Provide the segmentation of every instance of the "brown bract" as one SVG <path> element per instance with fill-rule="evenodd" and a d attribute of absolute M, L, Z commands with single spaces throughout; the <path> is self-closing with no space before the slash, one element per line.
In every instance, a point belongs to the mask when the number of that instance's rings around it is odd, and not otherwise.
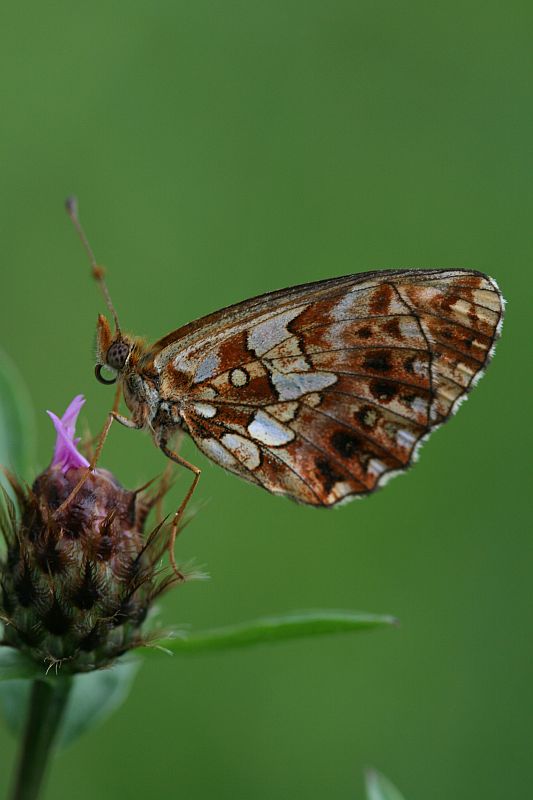
<path fill-rule="evenodd" d="M 170 534 L 165 526 L 159 525 L 147 536 L 144 531 L 147 515 L 162 491 L 134 492 L 124 489 L 108 471 L 99 469 L 91 473 L 70 505 L 58 515 L 54 513 L 68 496 L 85 469 L 70 469 L 64 474 L 58 467 L 51 467 L 38 477 L 30 490 L 11 478 L 18 510 L 6 496 L 0 523 L 8 550 L 0 565 L 0 617 L 4 624 L 3 644 L 19 648 L 46 668 L 53 664 L 69 672 L 85 671 L 107 665 L 124 652 L 150 640 L 142 628 L 153 600 L 179 579 L 175 574 L 161 572 L 160 560 Z"/>

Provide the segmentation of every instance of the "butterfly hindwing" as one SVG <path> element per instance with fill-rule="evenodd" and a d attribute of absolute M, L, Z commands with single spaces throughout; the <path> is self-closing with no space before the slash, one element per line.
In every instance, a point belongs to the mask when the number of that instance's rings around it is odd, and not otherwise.
<path fill-rule="evenodd" d="M 285 494 L 301 502 L 329 506 L 349 496 L 370 493 L 389 475 L 410 466 L 418 443 L 452 414 L 459 402 L 482 373 L 490 357 L 502 316 L 502 298 L 494 282 L 479 272 L 455 270 L 405 270 L 362 274 L 298 287 L 255 298 L 191 324 L 157 344 L 155 358 L 159 368 L 180 386 L 181 414 L 189 433 L 205 454 L 225 468 L 273 492 Z"/>

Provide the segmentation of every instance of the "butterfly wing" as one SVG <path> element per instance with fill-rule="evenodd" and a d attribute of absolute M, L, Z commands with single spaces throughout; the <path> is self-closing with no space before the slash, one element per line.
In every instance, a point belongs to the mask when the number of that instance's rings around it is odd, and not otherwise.
<path fill-rule="evenodd" d="M 329 506 L 351 496 L 372 492 L 391 475 L 411 465 L 419 442 L 451 416 L 486 367 L 502 322 L 503 300 L 494 281 L 481 273 L 462 270 L 402 270 L 367 273 L 296 287 L 255 298 L 196 321 L 158 342 L 152 355 L 172 394 L 180 395 L 181 414 L 192 438 L 203 452 L 221 466 L 265 488 L 314 505 Z"/>

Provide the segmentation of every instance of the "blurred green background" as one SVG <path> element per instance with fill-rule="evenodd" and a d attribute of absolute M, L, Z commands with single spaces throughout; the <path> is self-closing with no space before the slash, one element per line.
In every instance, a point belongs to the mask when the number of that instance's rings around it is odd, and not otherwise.
<path fill-rule="evenodd" d="M 426 445 L 416 468 L 373 497 L 327 514 L 269 496 L 208 464 L 189 442 L 184 453 L 205 468 L 198 499 L 207 503 L 179 542 L 178 555 L 209 565 L 211 582 L 185 586 L 164 598 L 163 620 L 207 627 L 292 609 L 325 607 L 394 613 L 403 622 L 399 630 L 299 642 L 218 655 L 152 660 L 144 666 L 129 702 L 105 726 L 82 739 L 55 763 L 46 795 L 50 798 L 278 798 L 362 798 L 362 768 L 374 764 L 397 784 L 409 800 L 497 800 L 531 794 L 531 621 L 530 456 L 531 343 L 532 169 L 532 7 L 530 2 L 329 2 L 285 0 L 129 3 L 13 3 L 3 11 L 0 53 L 3 119 L 0 127 L 2 292 L 1 345 L 17 363 L 38 410 L 38 464 L 47 465 L 54 438 L 45 408 L 61 412 L 76 392 L 87 395 L 86 417 L 96 431 L 112 401 L 112 392 L 93 380 L 92 343 L 97 312 L 105 310 L 62 204 L 67 193 L 78 193 L 82 217 L 97 256 L 108 267 L 109 285 L 125 327 L 154 339 L 215 308 L 290 284 L 381 267 L 466 266 L 495 276 L 510 304 L 502 339 L 486 376 L 456 418 Z M 160 472 L 165 463 L 147 436 L 116 427 L 106 447 L 104 462 L 130 487 Z M 0 727 L 0 793 L 5 791 L 16 746 Z M 182 477 L 174 491 L 175 505 L 186 484 Z"/>

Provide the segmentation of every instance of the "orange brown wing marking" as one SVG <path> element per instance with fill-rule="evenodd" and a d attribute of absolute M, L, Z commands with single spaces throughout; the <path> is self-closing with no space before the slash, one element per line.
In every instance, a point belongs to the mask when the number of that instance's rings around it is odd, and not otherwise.
<path fill-rule="evenodd" d="M 318 309 L 322 303 L 326 304 L 349 294 L 361 293 L 378 289 L 378 295 L 373 307 L 383 302 L 381 288 L 384 283 L 401 276 L 418 274 L 419 270 L 381 270 L 349 275 L 295 286 L 267 293 L 224 308 L 191 322 L 172 332 L 155 343 L 152 348 L 152 355 L 156 358 L 165 351 L 175 352 L 197 345 L 205 344 L 225 330 L 229 335 L 248 327 L 264 314 L 281 311 L 304 304 L 316 303 Z M 429 275 L 438 275 L 443 271 L 437 270 L 420 271 Z M 386 313 L 394 313 L 389 308 Z"/>
<path fill-rule="evenodd" d="M 314 407 L 303 404 L 303 408 L 297 419 L 298 425 L 304 421 L 311 425 L 313 421 L 310 411 L 314 410 L 351 428 L 360 442 L 360 450 L 382 460 L 385 456 L 390 458 L 390 467 L 396 469 L 407 464 L 417 443 L 427 432 L 426 426 L 399 416 L 384 407 L 367 403 L 352 396 L 326 390 L 323 394 L 320 404 Z"/>
<path fill-rule="evenodd" d="M 342 374 L 335 386 L 330 389 L 332 393 L 345 395 L 352 397 L 376 408 L 383 408 L 398 416 L 416 424 L 427 426 L 429 419 L 429 410 L 432 397 L 429 388 L 420 387 L 415 389 L 411 387 L 399 384 L 388 378 L 375 378 L 369 379 L 365 377 Z"/>
<path fill-rule="evenodd" d="M 468 270 L 408 269 L 404 270 L 384 270 L 355 274 L 296 286 L 264 294 L 225 308 L 189 323 L 165 336 L 152 346 L 151 355 L 159 362 L 159 357 L 165 350 L 167 355 L 195 345 L 205 345 L 215 336 L 226 330 L 228 335 L 246 327 L 264 313 L 293 307 L 299 304 L 315 304 L 317 315 L 328 312 L 328 303 L 334 305 L 337 299 L 346 296 L 348 307 L 351 303 L 365 309 L 364 292 L 377 291 L 373 300 L 367 303 L 370 315 L 393 314 L 395 299 L 388 303 L 391 289 L 382 287 L 409 283 L 433 284 L 437 286 L 447 286 L 452 282 L 457 286 L 486 291 L 490 295 L 499 294 L 491 280 L 481 273 Z M 162 363 L 157 363 L 159 369 Z"/>
<path fill-rule="evenodd" d="M 199 422 L 189 411 L 186 420 L 190 433 L 204 453 L 231 471 L 274 492 L 288 494 L 298 501 L 318 505 L 331 505 L 349 496 L 371 492 L 386 473 L 405 468 L 417 441 L 426 432 L 425 428 L 346 396 L 339 398 L 326 393 L 318 409 L 301 402 L 294 418 L 286 423 L 296 435 L 292 441 L 280 447 L 267 446 L 250 436 L 248 428 L 256 413 L 253 406 L 220 405 L 215 419 Z M 277 411 L 274 406 L 268 409 L 273 416 Z"/>
<path fill-rule="evenodd" d="M 188 413 L 186 420 L 191 435 L 200 449 L 210 458 L 230 471 L 249 481 L 261 485 L 272 493 L 287 495 L 299 502 L 314 505 L 331 505 L 352 494 L 362 494 L 368 491 L 368 479 L 360 480 L 355 477 L 348 464 L 343 464 L 340 458 L 333 456 L 328 448 L 309 440 L 305 434 L 300 435 L 291 442 L 281 447 L 268 446 L 253 440 L 249 435 L 235 434 L 232 426 L 211 422 L 198 426 Z M 254 447 L 257 453 L 251 459 Z"/>
<path fill-rule="evenodd" d="M 223 467 L 246 480 L 261 486 L 273 493 L 286 495 L 299 502 L 314 505 L 324 505 L 323 493 L 324 479 L 316 474 L 316 464 L 309 452 L 310 448 L 300 444 L 297 449 L 290 445 L 275 450 L 255 441 L 250 436 L 235 432 L 235 419 L 224 418 L 224 422 L 199 420 L 190 412 L 185 415 L 185 420 L 192 438 L 205 455 Z M 251 416 L 250 409 L 238 409 L 241 419 Z"/>
<path fill-rule="evenodd" d="M 490 358 L 495 339 L 498 334 L 503 310 L 501 296 L 495 286 L 484 276 L 474 275 L 468 276 L 462 275 L 446 283 L 441 280 L 433 281 L 428 285 L 414 281 L 411 285 L 398 285 L 398 292 L 416 315 L 431 355 L 431 367 L 432 389 L 434 396 L 430 411 L 430 419 L 432 426 L 443 422 L 455 409 L 460 400 L 482 374 Z"/>
<path fill-rule="evenodd" d="M 368 492 L 375 489 L 378 479 L 386 472 L 403 468 L 404 463 L 385 448 L 377 444 L 359 431 L 352 421 L 342 419 L 343 415 L 338 407 L 334 406 L 329 413 L 321 408 L 311 408 L 305 405 L 291 426 L 300 436 L 304 437 L 322 451 L 323 455 L 319 460 L 321 465 L 325 461 L 330 465 L 332 473 L 347 473 L 350 477 L 350 494 Z M 343 478 L 338 478 L 338 482 L 342 482 Z M 343 496 L 349 492 L 343 491 Z"/>
<path fill-rule="evenodd" d="M 421 349 L 426 349 L 425 341 L 421 333 L 415 317 L 411 314 L 404 313 L 399 315 L 374 317 L 353 317 L 345 319 L 340 322 L 323 322 L 303 327 L 298 324 L 298 319 L 291 327 L 295 334 L 304 336 L 307 353 L 324 351 L 330 349 L 336 349 L 335 345 L 340 341 L 348 348 L 367 347 L 410 347 L 417 346 Z"/>
<path fill-rule="evenodd" d="M 339 459 L 331 458 L 327 448 L 307 438 L 304 434 L 292 443 L 283 448 L 276 449 L 268 448 L 268 455 L 275 460 L 282 460 L 286 468 L 290 469 L 291 473 L 298 476 L 300 480 L 305 482 L 312 495 L 301 494 L 293 499 L 309 504 L 327 506 L 335 504 L 347 496 L 355 494 L 362 494 L 368 491 L 364 483 L 355 477 L 347 464 L 343 464 Z M 275 487 L 276 476 L 275 472 L 270 476 L 273 481 L 271 491 L 277 491 Z"/>
<path fill-rule="evenodd" d="M 236 377 L 233 368 L 213 379 L 209 384 L 225 401 L 237 403 L 245 402 L 254 405 L 260 406 L 277 400 L 277 396 L 271 384 L 269 373 L 265 366 L 259 361 L 255 361 L 246 365 L 242 370 L 243 376 L 242 385 L 233 385 Z"/>
<path fill-rule="evenodd" d="M 195 442 L 210 458 L 249 481 L 302 502 L 328 506 L 350 496 L 372 492 L 386 476 L 409 467 L 419 442 L 434 428 L 447 419 L 488 363 L 501 320 L 502 302 L 498 290 L 488 278 L 476 272 L 408 270 L 353 276 L 264 296 L 227 310 L 226 325 L 217 314 L 206 318 L 203 334 L 201 321 L 185 327 L 185 344 L 170 336 L 168 348 L 158 356 L 163 373 L 165 361 L 185 376 L 180 411 Z"/>
<path fill-rule="evenodd" d="M 267 294 L 227 308 L 184 326 L 153 345 L 150 355 L 155 361 L 157 369 L 162 370 L 168 362 L 178 356 L 185 360 L 183 370 L 187 372 L 196 370 L 203 359 L 208 359 L 211 351 L 219 348 L 231 337 L 236 336 L 241 348 L 241 354 L 232 353 L 233 364 L 246 363 L 248 350 L 243 335 L 261 320 L 285 313 L 290 309 L 297 309 L 296 320 L 290 323 L 289 329 L 301 330 L 323 324 L 330 325 L 336 321 L 373 318 L 386 316 L 392 328 L 396 323 L 388 318 L 392 315 L 409 316 L 412 312 L 394 290 L 399 283 L 439 281 L 445 285 L 447 280 L 466 281 L 468 286 L 479 285 L 481 278 L 495 295 L 494 288 L 488 279 L 479 273 L 435 270 L 407 270 L 364 273 L 300 286 Z M 234 349 L 234 342 L 228 342 L 229 349 Z"/>
<path fill-rule="evenodd" d="M 415 388 L 422 387 L 428 389 L 430 361 L 428 352 L 417 349 L 403 348 L 399 350 L 390 348 L 370 349 L 342 349 L 317 353 L 310 356 L 310 363 L 317 369 L 333 371 L 339 374 L 349 374 L 370 379 L 385 378 L 408 387 Z"/>
<path fill-rule="evenodd" d="M 378 345 L 391 346 L 400 342 L 409 347 L 424 341 L 416 319 L 408 314 L 403 304 L 404 314 L 393 318 L 385 317 L 377 318 L 359 317 L 355 320 L 350 317 L 338 322 L 332 322 L 331 315 L 335 310 L 335 305 L 343 301 L 342 296 L 314 308 L 314 318 L 328 317 L 329 322 L 316 323 L 310 327 L 306 324 L 306 312 L 305 308 L 287 323 L 283 339 L 261 353 L 260 360 L 249 346 L 248 341 L 253 325 L 247 332 L 240 331 L 215 344 L 208 344 L 191 351 L 182 361 L 184 370 L 188 370 L 189 382 L 202 383 L 209 380 L 213 384 L 219 376 L 223 385 L 227 382 L 227 366 L 246 368 L 251 367 L 254 377 L 269 375 L 268 365 L 273 365 L 283 371 L 301 371 L 309 367 L 301 364 L 308 354 L 319 351 L 345 349 L 350 345 L 367 349 Z M 178 352 L 173 363 L 179 363 L 181 357 Z M 272 321 L 276 320 L 276 315 L 272 313 Z M 395 308 L 401 307 L 397 302 Z"/>

